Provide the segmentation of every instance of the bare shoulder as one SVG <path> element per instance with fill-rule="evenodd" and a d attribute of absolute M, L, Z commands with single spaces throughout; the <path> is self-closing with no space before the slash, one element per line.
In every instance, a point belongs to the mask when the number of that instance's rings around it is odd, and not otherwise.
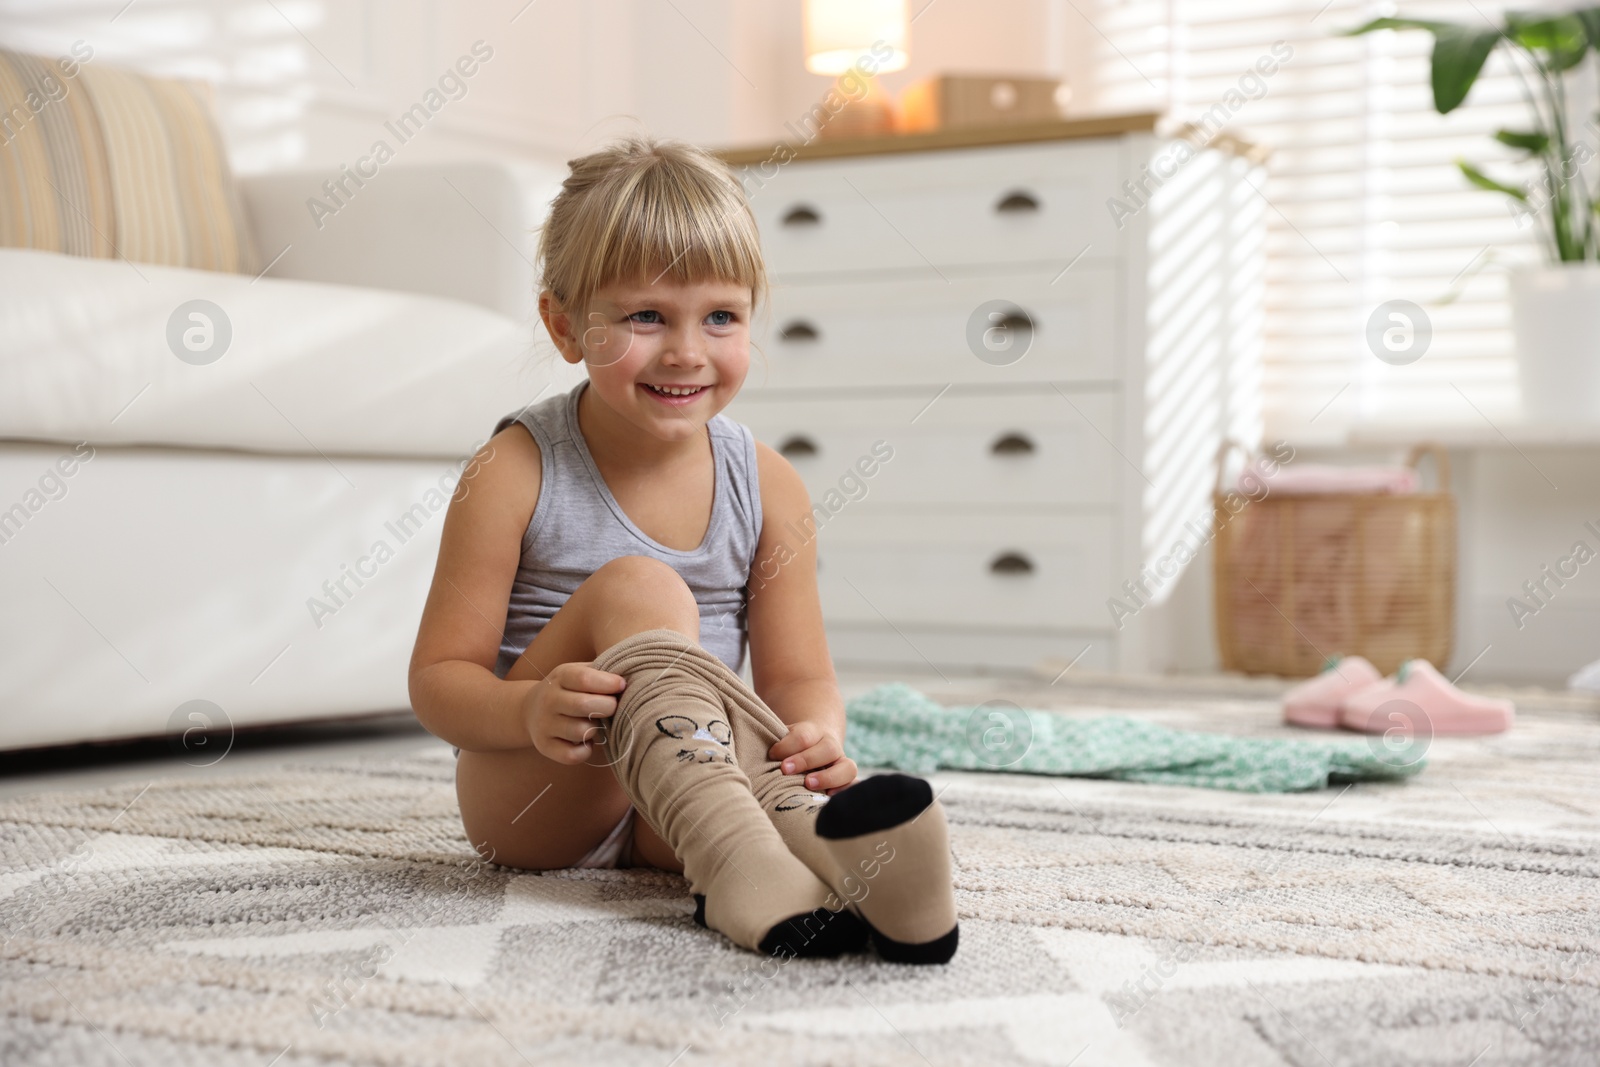
<path fill-rule="evenodd" d="M 807 488 L 803 479 L 787 458 L 767 444 L 756 439 L 755 444 L 764 528 L 777 529 L 801 512 L 809 512 L 811 505 Z"/>
<path fill-rule="evenodd" d="M 529 431 L 521 423 L 513 423 L 490 438 L 474 455 L 464 468 L 451 510 L 460 514 L 474 526 L 488 526 L 499 530 L 509 526 L 525 530 L 537 503 L 542 481 L 542 462 L 539 446 Z"/>

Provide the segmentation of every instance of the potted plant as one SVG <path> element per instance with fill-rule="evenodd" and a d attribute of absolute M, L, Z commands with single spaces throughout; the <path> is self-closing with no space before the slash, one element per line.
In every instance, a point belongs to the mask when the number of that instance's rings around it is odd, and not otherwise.
<path fill-rule="evenodd" d="M 1567 91 L 1591 53 L 1600 54 L 1600 6 L 1565 12 L 1507 12 L 1500 28 L 1483 19 L 1462 23 L 1381 17 L 1348 33 L 1420 29 L 1433 34 L 1431 81 L 1435 111 L 1445 115 L 1463 103 L 1492 52 L 1504 46 L 1521 84 L 1531 120 L 1527 130 L 1499 130 L 1495 139 L 1537 162 L 1539 179 L 1525 188 L 1498 181 L 1464 160 L 1457 161 L 1462 173 L 1475 186 L 1508 196 L 1519 223 L 1537 225 L 1547 265 L 1513 269 L 1510 290 L 1524 417 L 1529 423 L 1600 421 L 1600 197 L 1600 187 L 1592 191 L 1585 177 L 1585 165 L 1600 156 L 1600 111 L 1584 122 Z"/>

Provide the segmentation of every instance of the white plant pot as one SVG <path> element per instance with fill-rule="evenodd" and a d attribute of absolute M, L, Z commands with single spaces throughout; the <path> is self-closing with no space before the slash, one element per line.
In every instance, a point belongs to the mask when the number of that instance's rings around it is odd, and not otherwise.
<path fill-rule="evenodd" d="M 1511 273 L 1510 292 L 1524 421 L 1529 423 L 1600 424 L 1600 263 L 1578 263 L 1518 269 Z"/>

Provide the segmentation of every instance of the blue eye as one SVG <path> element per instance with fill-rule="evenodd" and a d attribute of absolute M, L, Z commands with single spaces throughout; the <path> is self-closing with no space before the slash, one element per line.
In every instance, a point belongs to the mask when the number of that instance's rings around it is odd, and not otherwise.
<path fill-rule="evenodd" d="M 630 320 L 653 323 L 659 322 L 660 313 L 653 309 L 646 309 L 629 315 Z M 656 316 L 656 319 L 647 319 L 641 320 L 638 316 Z"/>
<path fill-rule="evenodd" d="M 714 319 L 718 316 L 725 317 L 712 323 L 717 326 L 724 326 L 731 325 L 733 318 L 733 313 L 726 310 L 718 310 L 711 313 L 709 317 Z"/>

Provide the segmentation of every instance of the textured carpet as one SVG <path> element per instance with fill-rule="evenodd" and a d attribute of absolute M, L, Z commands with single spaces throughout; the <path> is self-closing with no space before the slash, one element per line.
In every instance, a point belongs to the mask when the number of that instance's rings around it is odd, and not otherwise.
<path fill-rule="evenodd" d="M 1600 714 L 1593 705 L 1523 703 L 1519 727 L 1505 738 L 1434 740 L 1427 772 L 1409 781 L 1269 796 L 1093 780 L 955 772 L 932 774 L 951 820 L 962 937 L 956 960 L 942 969 L 886 965 L 872 955 L 768 965 L 696 925 L 682 879 L 650 870 L 518 873 L 474 861 L 456 822 L 448 748 L 428 744 L 410 759 L 143 783 L 91 793 L 45 793 L 0 804 L 0 1062 L 11 1064 L 644 1064 L 1201 1064 L 1593 1064 L 1600 1036 Z M 1172 727 L 1286 737 L 1261 689 L 1131 690 L 1004 689 L 1022 707 L 1075 705 L 1073 714 L 1135 713 Z M 994 699 L 993 689 L 936 694 L 950 704 Z"/>

